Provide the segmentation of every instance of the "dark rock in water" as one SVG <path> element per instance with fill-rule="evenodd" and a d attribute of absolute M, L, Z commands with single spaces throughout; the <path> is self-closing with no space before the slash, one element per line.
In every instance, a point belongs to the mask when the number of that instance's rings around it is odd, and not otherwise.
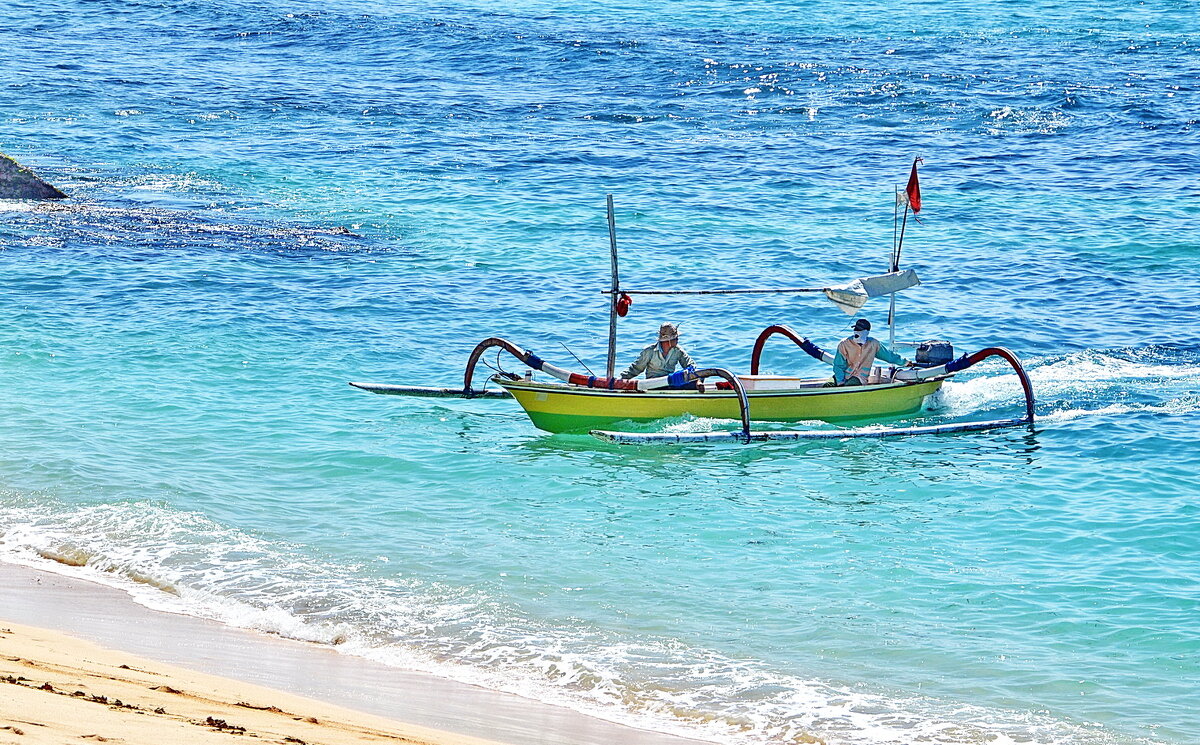
<path fill-rule="evenodd" d="M 28 170 L 7 156 L 0 154 L 0 199 L 19 199 L 42 200 L 63 199 L 67 196 L 54 186 L 45 182 Z"/>

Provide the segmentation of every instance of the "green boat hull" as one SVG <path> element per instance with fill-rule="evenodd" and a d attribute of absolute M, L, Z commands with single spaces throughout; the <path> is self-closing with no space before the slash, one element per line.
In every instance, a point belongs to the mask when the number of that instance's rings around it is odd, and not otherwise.
<path fill-rule="evenodd" d="M 641 423 L 687 415 L 696 417 L 740 420 L 740 409 L 736 395 L 731 391 L 700 392 L 683 390 L 639 392 L 599 390 L 561 384 L 500 380 L 500 384 L 521 404 L 536 427 L 545 431 L 567 433 L 606 429 L 623 422 Z M 944 378 L 913 383 L 891 383 L 879 385 L 827 388 L 818 385 L 790 390 L 747 391 L 750 420 L 783 422 L 806 421 L 847 422 L 906 416 L 919 412 L 926 397 L 940 389 Z"/>

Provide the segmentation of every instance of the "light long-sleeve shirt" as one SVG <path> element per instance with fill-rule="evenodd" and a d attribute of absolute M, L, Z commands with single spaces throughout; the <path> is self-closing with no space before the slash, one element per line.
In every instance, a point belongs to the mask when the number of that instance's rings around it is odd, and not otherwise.
<path fill-rule="evenodd" d="M 674 372 L 677 367 L 682 369 L 694 365 L 690 355 L 676 344 L 664 357 L 660 343 L 656 343 L 643 349 L 636 360 L 620 375 L 621 379 L 632 379 L 644 371 L 647 378 L 660 377 Z"/>
<path fill-rule="evenodd" d="M 908 362 L 885 347 L 876 339 L 869 337 L 865 344 L 859 345 L 852 335 L 839 343 L 833 365 L 835 382 L 841 386 L 850 377 L 858 378 L 862 383 L 866 383 L 875 359 L 878 358 L 895 365 L 904 365 Z"/>

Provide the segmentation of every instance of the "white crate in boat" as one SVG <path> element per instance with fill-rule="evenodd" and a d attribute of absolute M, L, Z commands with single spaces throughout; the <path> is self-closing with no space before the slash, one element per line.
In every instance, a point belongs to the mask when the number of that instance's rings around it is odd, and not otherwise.
<path fill-rule="evenodd" d="M 779 390 L 793 390 L 798 388 L 809 387 L 815 383 L 819 385 L 821 381 L 792 376 L 766 375 L 744 375 L 739 377 L 745 390 L 750 391 Z"/>

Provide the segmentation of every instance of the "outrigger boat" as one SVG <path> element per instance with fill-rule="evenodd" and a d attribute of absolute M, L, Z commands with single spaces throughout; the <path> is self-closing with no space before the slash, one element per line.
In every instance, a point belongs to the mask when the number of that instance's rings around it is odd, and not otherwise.
<path fill-rule="evenodd" d="M 584 375 L 555 365 L 505 339 L 493 337 L 481 341 L 469 355 L 461 389 L 351 382 L 352 386 L 376 393 L 428 397 L 514 397 L 537 428 L 554 433 L 589 433 L 601 439 L 625 444 L 730 441 L 743 442 L 900 436 L 994 429 L 1033 424 L 1034 400 L 1031 383 L 1018 358 L 1005 348 L 991 347 L 955 358 L 950 344 L 932 341 L 917 346 L 916 367 L 902 368 L 875 366 L 866 385 L 827 387 L 828 377 L 812 378 L 759 374 L 764 344 L 775 335 L 789 339 L 814 358 L 831 365 L 836 358 L 783 324 L 764 328 L 753 344 L 749 374 L 735 374 L 724 368 L 685 369 L 663 377 L 627 380 L 614 376 L 617 318 L 625 316 L 633 295 L 720 294 L 783 292 L 821 293 L 851 315 L 871 297 L 890 296 L 889 328 L 893 347 L 895 293 L 920 283 L 914 271 L 898 268 L 903 229 L 893 248 L 891 273 L 862 278 L 840 285 L 759 290 L 622 290 L 619 280 L 612 198 L 608 196 L 612 281 L 608 294 L 610 316 L 607 376 Z M 991 356 L 1006 360 L 1017 373 L 1025 393 L 1026 417 L 975 422 L 960 422 L 904 428 L 875 426 L 794 431 L 752 429 L 751 422 L 819 421 L 841 423 L 897 418 L 918 413 L 926 400 L 954 375 Z M 687 415 L 740 421 L 741 430 L 694 433 L 626 432 L 609 429 L 624 423 L 642 423 Z M 504 390 L 475 389 L 474 369 L 490 349 L 509 353 L 530 370 L 523 376 L 499 368 L 489 379 Z M 914 197 L 916 162 L 904 198 L 906 223 L 910 205 L 919 210 L 919 189 Z M 541 371 L 555 380 L 545 382 L 532 380 L 532 371 Z"/>

